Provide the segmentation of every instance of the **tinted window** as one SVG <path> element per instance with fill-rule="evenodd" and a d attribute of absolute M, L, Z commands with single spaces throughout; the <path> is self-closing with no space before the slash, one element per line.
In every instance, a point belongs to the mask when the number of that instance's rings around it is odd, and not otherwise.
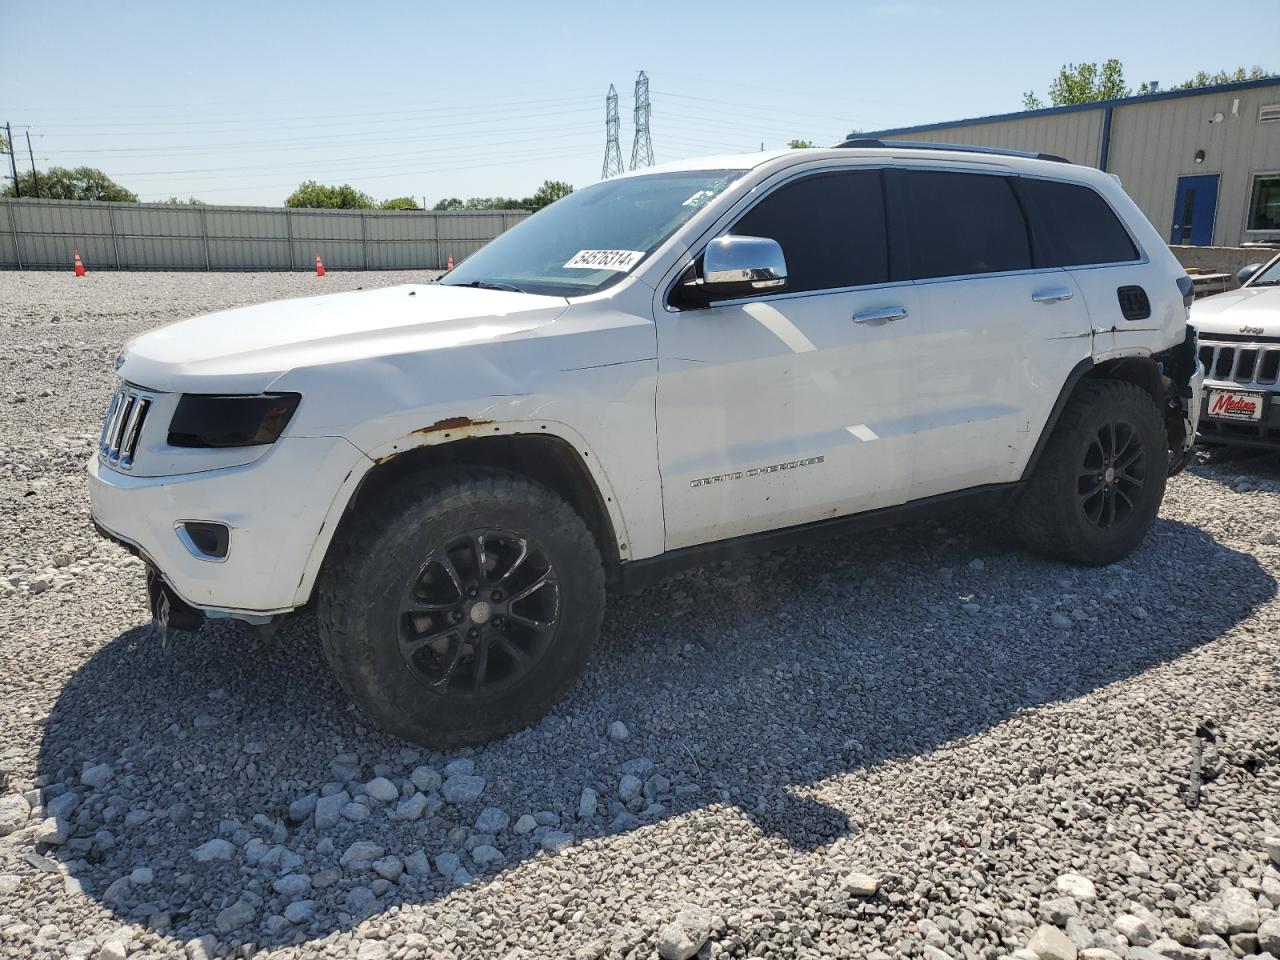
<path fill-rule="evenodd" d="M 888 272 L 883 201 L 878 171 L 819 174 L 782 186 L 755 206 L 731 229 L 734 235 L 772 238 L 782 246 L 788 268 L 788 292 L 829 289 L 885 282 Z"/>
<path fill-rule="evenodd" d="M 1025 221 L 1009 178 L 1004 176 L 924 171 L 893 171 L 893 244 L 908 252 L 903 270 L 912 279 L 965 275 L 1027 269 L 1031 266 L 1030 245 Z"/>
<path fill-rule="evenodd" d="M 1280 230 L 1280 174 L 1270 173 L 1254 177 L 1253 182 L 1246 229 L 1250 231 L 1261 231 Z"/>
<path fill-rule="evenodd" d="M 1048 267 L 1132 261 L 1138 259 L 1138 254 L 1128 234 L 1115 214 L 1101 196 L 1087 186 L 1025 178 L 1018 183 L 1032 223 L 1036 265 Z"/>

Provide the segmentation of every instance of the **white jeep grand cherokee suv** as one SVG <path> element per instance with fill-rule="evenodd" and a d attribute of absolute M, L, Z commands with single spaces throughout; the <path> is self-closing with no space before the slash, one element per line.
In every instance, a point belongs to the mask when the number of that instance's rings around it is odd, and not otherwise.
<path fill-rule="evenodd" d="M 1206 372 L 1202 415 L 1199 425 L 1202 442 L 1280 449 L 1280 254 L 1266 264 L 1254 263 L 1242 268 L 1238 275 L 1242 282 L 1240 289 L 1199 300 L 1192 306 L 1192 317 L 1199 335 L 1200 358 Z"/>
<path fill-rule="evenodd" d="M 1055 159 L 930 145 L 853 141 L 833 148 L 719 157 L 646 170 L 578 190 L 502 235 L 436 282 L 261 305 L 200 316 L 143 334 L 127 346 L 89 482 L 96 524 L 147 561 L 153 608 L 161 624 L 192 628 L 204 614 L 272 626 L 287 612 L 314 603 L 323 649 L 345 690 L 382 726 L 412 740 L 439 745 L 484 740 L 521 727 L 543 714 L 583 671 L 602 621 L 606 586 L 628 590 L 682 566 L 961 506 L 1003 506 L 1031 549 L 1080 564 L 1111 564 L 1142 541 L 1159 510 L 1167 475 L 1193 443 L 1201 377 L 1187 316 L 1191 283 L 1149 223 L 1110 175 Z"/>

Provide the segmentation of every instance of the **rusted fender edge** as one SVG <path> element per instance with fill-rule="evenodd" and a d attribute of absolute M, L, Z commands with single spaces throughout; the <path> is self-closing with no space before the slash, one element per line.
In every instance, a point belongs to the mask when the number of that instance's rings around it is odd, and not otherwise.
<path fill-rule="evenodd" d="M 506 436 L 551 436 L 563 441 L 576 451 L 594 483 L 612 523 L 621 556 L 629 560 L 628 546 L 630 538 L 619 497 L 596 452 L 583 436 L 563 422 L 549 418 L 501 420 L 472 418 L 467 416 L 450 416 L 410 431 L 391 441 L 385 441 L 364 451 L 369 460 L 369 469 L 388 462 L 408 451 L 428 446 L 441 445 L 471 438 Z"/>
<path fill-rule="evenodd" d="M 486 419 L 474 419 L 464 416 L 456 416 L 441 419 L 429 425 L 411 431 L 408 437 L 410 442 L 400 445 L 375 460 L 378 465 L 386 463 L 402 453 L 428 443 L 502 433 L 502 427 L 494 427 L 494 421 Z M 522 432 L 517 430 L 507 430 L 508 435 Z M 415 438 L 424 438 L 421 442 Z"/>

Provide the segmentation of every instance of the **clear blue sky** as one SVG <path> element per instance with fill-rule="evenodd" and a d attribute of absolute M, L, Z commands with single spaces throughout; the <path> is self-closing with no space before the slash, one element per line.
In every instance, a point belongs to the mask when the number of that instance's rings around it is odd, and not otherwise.
<path fill-rule="evenodd" d="M 5 47 L 0 63 L 0 121 L 11 120 L 25 166 L 25 130 L 31 130 L 38 166 L 87 164 L 100 167 L 146 200 L 192 195 L 214 203 L 279 204 L 299 181 L 347 182 L 380 198 L 529 194 L 547 177 L 582 186 L 599 178 L 604 146 L 604 97 L 610 82 L 619 88 L 624 162 L 630 159 L 634 79 L 642 68 L 651 77 L 652 135 L 658 162 L 703 154 L 781 146 L 794 137 L 831 143 L 852 128 L 871 129 L 1017 110 L 1026 89 L 1043 92 L 1061 64 L 1118 57 L 1131 87 L 1150 79 L 1169 86 L 1197 72 L 1257 64 L 1280 72 L 1276 0 L 1239 0 L 1220 6 L 1174 0 L 1069 3 L 888 0 L 881 2 L 495 2 L 149 2 L 48 6 L 5 0 L 2 17 Z"/>

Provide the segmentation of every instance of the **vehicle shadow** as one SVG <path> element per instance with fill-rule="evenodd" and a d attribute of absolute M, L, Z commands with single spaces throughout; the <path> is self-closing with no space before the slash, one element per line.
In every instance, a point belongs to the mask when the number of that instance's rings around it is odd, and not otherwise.
<path fill-rule="evenodd" d="M 1188 471 L 1202 478 L 1211 480 L 1226 486 L 1236 486 L 1238 481 L 1272 483 L 1280 482 L 1280 452 L 1266 449 L 1227 446 L 1203 445 L 1197 451 L 1196 461 L 1188 466 Z"/>
<path fill-rule="evenodd" d="M 1163 519 L 1132 559 L 1109 568 L 1077 569 L 1012 552 L 990 517 L 973 516 L 825 543 L 695 572 L 633 597 L 612 598 L 600 649 L 589 673 L 559 709 L 535 727 L 477 750 L 434 755 L 368 728 L 321 663 L 311 618 L 297 617 L 265 645 L 235 625 L 206 624 L 197 635 L 162 649 L 147 626 L 127 631 L 105 646 L 66 684 L 45 728 L 37 772 L 50 784 L 66 784 L 81 801 L 66 813 L 73 834 L 63 846 L 42 848 L 123 921 L 147 923 L 181 941 L 212 933 L 222 953 L 248 941 L 263 947 L 305 942 L 397 905 L 431 902 L 457 887 L 438 872 L 386 881 L 364 867 L 342 868 L 338 859 L 354 840 L 373 841 L 389 856 L 455 851 L 466 868 L 480 874 L 463 843 L 482 807 L 499 807 L 511 817 L 547 811 L 577 838 L 606 837 L 710 803 L 736 806 L 762 830 L 805 850 L 828 844 L 853 829 L 845 812 L 805 795 L 811 784 L 892 758 L 919 754 L 996 724 L 1025 708 L 1076 697 L 1179 656 L 1223 634 L 1276 594 L 1276 583 L 1251 556 L 1226 548 L 1195 527 Z M 420 764 L 441 765 L 466 754 L 487 782 L 481 799 L 411 821 L 393 820 L 377 802 L 369 819 L 322 829 L 287 819 L 290 802 L 341 780 L 367 781 L 377 773 L 400 783 Z M 290 900 L 271 885 L 289 870 L 312 877 L 314 912 L 295 925 L 281 916 Z M 517 836 L 509 826 L 499 831 L 500 871 L 538 855 L 542 832 Z M 635 759 L 651 796 L 623 806 L 618 785 L 624 762 Z M 230 842 L 229 859 L 197 864 L 191 851 L 217 836 Z M 78 785 L 85 765 L 111 763 L 113 778 L 95 790 Z M 599 793 L 598 815 L 578 820 L 579 795 L 586 785 Z M 626 742 L 610 741 L 605 728 L 619 718 L 632 728 Z M 150 882 L 120 881 L 140 866 L 152 870 Z M 1054 610 L 1074 618 L 1070 630 L 1051 625 Z M 1181 563 L 1173 569 L 1160 559 L 1176 553 Z"/>

